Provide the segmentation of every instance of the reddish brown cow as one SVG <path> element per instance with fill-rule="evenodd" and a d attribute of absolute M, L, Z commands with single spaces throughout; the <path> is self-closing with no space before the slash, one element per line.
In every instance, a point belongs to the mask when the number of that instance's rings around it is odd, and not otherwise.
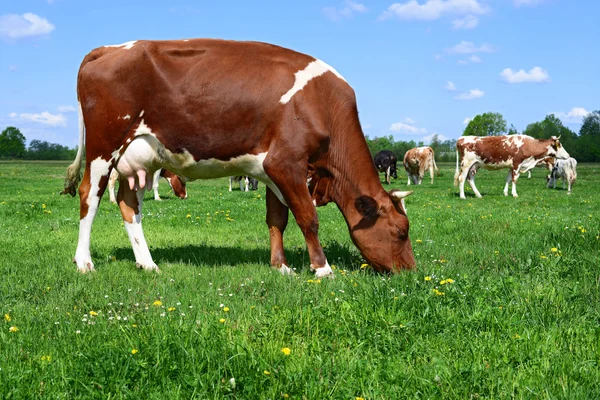
<path fill-rule="evenodd" d="M 86 164 L 80 194 L 80 234 L 74 262 L 82 273 L 94 269 L 89 249 L 91 226 L 112 167 L 120 173 L 119 204 L 138 267 L 150 270 L 157 269 L 148 249 L 141 226 L 141 206 L 147 182 L 157 168 L 166 168 L 187 180 L 240 175 L 251 175 L 267 185 L 267 221 L 271 242 L 271 264 L 283 273 L 292 273 L 284 254 L 283 235 L 291 210 L 305 238 L 311 265 L 317 277 L 333 274 L 318 239 L 318 219 L 314 205 L 334 201 L 345 218 L 353 241 L 371 265 L 379 271 L 395 271 L 416 266 L 409 236 L 409 224 L 401 201 L 408 193 L 397 191 L 386 192 L 381 185 L 360 126 L 354 92 L 339 73 L 323 62 L 307 55 L 265 43 L 195 39 L 174 41 L 137 41 L 94 49 L 85 57 L 79 70 L 77 88 L 80 111 L 80 149 L 75 161 L 68 171 L 64 191 L 74 195 L 78 182 L 84 137 L 86 141 Z"/>
<path fill-rule="evenodd" d="M 421 184 L 425 171 L 429 170 L 432 185 L 434 182 L 434 169 L 439 172 L 435 161 L 433 148 L 426 146 L 423 147 L 413 148 L 406 152 L 404 156 L 403 164 L 408 176 L 408 181 L 407 185 L 413 184 L 417 185 Z"/>
<path fill-rule="evenodd" d="M 457 154 L 455 181 L 455 185 L 460 185 L 460 198 L 465 199 L 464 184 L 466 179 L 477 197 L 482 197 L 475 185 L 474 180 L 477 169 L 482 166 L 487 169 L 509 169 L 503 195 L 508 196 L 508 185 L 512 180 L 512 197 L 518 197 L 516 190 L 516 183 L 520 173 L 527 172 L 543 159 L 550 156 L 562 159 L 570 158 L 568 154 L 556 136 L 546 140 L 536 139 L 526 135 L 510 135 L 508 136 L 465 136 L 458 139 L 456 144 Z"/>

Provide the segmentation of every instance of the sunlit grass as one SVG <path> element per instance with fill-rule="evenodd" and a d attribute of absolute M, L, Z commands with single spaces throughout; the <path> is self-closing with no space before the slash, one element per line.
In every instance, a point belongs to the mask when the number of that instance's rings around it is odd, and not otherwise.
<path fill-rule="evenodd" d="M 406 200 L 418 270 L 390 277 L 371 273 L 352 244 L 345 223 L 334 204 L 320 209 L 320 236 L 330 263 L 335 266 L 336 279 L 316 279 L 308 270 L 309 261 L 300 231 L 290 217 L 285 244 L 290 263 L 299 273 L 297 277 L 283 277 L 269 268 L 269 244 L 265 218 L 264 185 L 256 192 L 229 192 L 227 179 L 190 183 L 188 200 L 176 199 L 161 182 L 162 203 L 146 195 L 144 229 L 160 274 L 139 272 L 117 208 L 104 198 L 92 232 L 92 250 L 97 272 L 81 276 L 72 263 L 78 232 L 78 200 L 59 196 L 66 164 L 48 163 L 0 164 L 0 345 L 0 398 L 264 398 L 275 399 L 528 398 L 597 398 L 600 393 L 599 202 L 600 166 L 580 164 L 573 194 L 544 188 L 544 170 L 536 169 L 531 180 L 519 179 L 517 199 L 502 196 L 505 172 L 480 172 L 476 180 L 484 198 L 460 200 L 452 183 L 454 166 L 444 165 L 434 185 L 410 186 L 416 192 Z M 393 182 L 390 188 L 406 188 L 404 177 Z"/>

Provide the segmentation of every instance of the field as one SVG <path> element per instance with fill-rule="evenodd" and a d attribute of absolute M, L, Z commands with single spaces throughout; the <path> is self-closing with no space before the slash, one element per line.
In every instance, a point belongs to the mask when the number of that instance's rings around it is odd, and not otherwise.
<path fill-rule="evenodd" d="M 426 179 L 407 200 L 412 242 L 418 265 L 416 271 L 386 277 L 361 268 L 362 259 L 350 239 L 341 215 L 334 204 L 319 209 L 321 242 L 336 273 L 335 279 L 313 279 L 302 235 L 291 217 L 285 244 L 291 266 L 298 269 L 297 277 L 283 277 L 269 267 L 269 237 L 265 222 L 264 184 L 255 192 L 228 191 L 227 179 L 188 183 L 189 199 L 176 199 L 163 179 L 160 192 L 165 201 L 156 202 L 148 192 L 144 206 L 144 231 L 161 274 L 149 273 L 135 269 L 133 254 L 117 207 L 104 196 L 92 233 L 92 251 L 97 271 L 83 276 L 72 263 L 78 236 L 78 199 L 59 195 L 67 163 L 0 163 L 0 313 L 0 398 L 289 399 L 503 399 L 507 398 L 600 399 L 600 201 L 600 165 L 578 165 L 579 178 L 569 197 L 564 190 L 545 188 L 545 170 L 535 168 L 532 179 L 520 178 L 517 187 L 520 198 L 502 196 L 506 171 L 478 173 L 477 184 L 484 197 L 459 200 L 453 183 L 454 165 L 443 165 L 434 185 Z M 390 184 L 391 188 L 407 188 L 404 174 Z"/>

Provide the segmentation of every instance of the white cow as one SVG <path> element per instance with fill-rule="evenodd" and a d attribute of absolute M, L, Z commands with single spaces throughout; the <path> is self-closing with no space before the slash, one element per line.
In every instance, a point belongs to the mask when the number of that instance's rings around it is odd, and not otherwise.
<path fill-rule="evenodd" d="M 577 178 L 577 171 L 576 173 L 577 161 L 571 157 L 565 160 L 557 159 L 551 172 L 548 179 L 547 187 L 551 187 L 556 188 L 556 181 L 562 177 L 563 189 L 565 188 L 565 179 L 567 180 L 568 186 L 568 193 L 566 194 L 571 194 L 571 187 L 575 182 Z"/>

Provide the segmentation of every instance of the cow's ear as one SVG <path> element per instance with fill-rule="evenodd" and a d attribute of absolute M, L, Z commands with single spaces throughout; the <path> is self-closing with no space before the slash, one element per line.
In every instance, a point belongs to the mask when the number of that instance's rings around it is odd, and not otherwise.
<path fill-rule="evenodd" d="M 372 197 L 366 196 L 359 196 L 355 201 L 355 206 L 357 210 L 363 217 L 370 218 L 374 218 L 378 216 L 379 210 L 379 206 L 376 201 Z"/>

